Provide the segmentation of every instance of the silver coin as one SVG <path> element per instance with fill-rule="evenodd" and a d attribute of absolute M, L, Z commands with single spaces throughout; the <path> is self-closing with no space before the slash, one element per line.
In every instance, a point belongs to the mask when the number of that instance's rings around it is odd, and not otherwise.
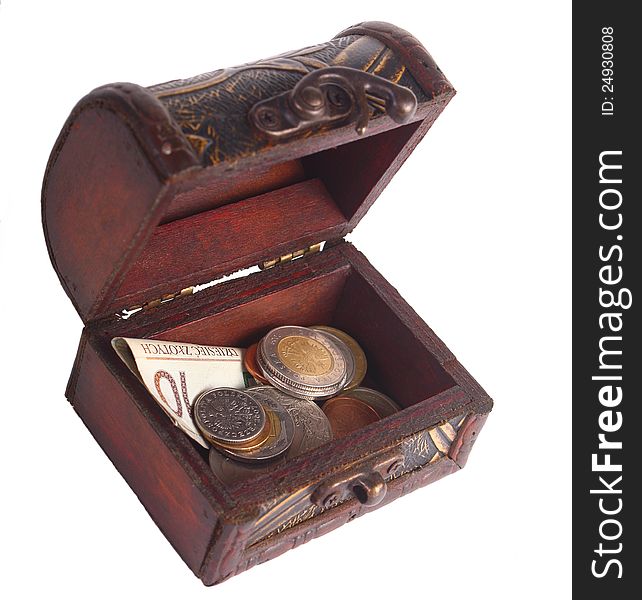
<path fill-rule="evenodd" d="M 295 425 L 295 431 L 292 443 L 286 453 L 272 461 L 243 462 L 225 456 L 213 446 L 209 454 L 209 464 L 215 476 L 228 487 L 232 487 L 257 476 L 269 473 L 280 467 L 289 460 L 313 449 L 331 440 L 333 436 L 329 421 L 319 406 L 310 400 L 303 400 L 292 397 L 272 387 L 264 386 L 259 388 L 262 393 L 271 397 L 285 408 L 291 415 Z"/>
<path fill-rule="evenodd" d="M 263 387 L 248 388 L 245 392 L 262 405 L 267 416 L 271 430 L 267 440 L 258 448 L 251 450 L 243 450 L 231 448 L 217 447 L 217 450 L 226 455 L 238 460 L 253 462 L 267 461 L 272 460 L 285 453 L 293 442 L 295 431 L 294 421 L 289 412 L 279 403 L 263 392 Z"/>
<path fill-rule="evenodd" d="M 348 345 L 331 332 L 319 329 L 313 329 L 330 338 L 337 346 L 343 354 L 346 364 L 346 375 L 345 384 L 346 384 L 352 381 L 355 375 L 355 358 L 351 350 Z"/>
<path fill-rule="evenodd" d="M 280 391 L 266 386 L 262 391 L 265 394 L 270 396 L 288 411 L 292 417 L 296 428 L 292 444 L 286 455 L 288 459 L 293 458 L 311 450 L 331 440 L 333 436 L 331 426 L 325 414 L 313 400 L 295 398 Z"/>
<path fill-rule="evenodd" d="M 223 387 L 205 391 L 198 396 L 194 404 L 193 414 L 196 424 L 206 439 L 212 443 L 239 444 L 250 442 L 255 439 L 263 432 L 266 425 L 266 413 L 261 403 L 244 391 Z"/>
<path fill-rule="evenodd" d="M 318 401 L 324 400 L 337 394 L 342 388 L 342 386 L 337 386 L 332 388 L 320 389 L 301 388 L 292 384 L 288 384 L 270 375 L 266 374 L 265 377 L 271 385 L 283 392 L 296 398 L 305 400 Z"/>
<path fill-rule="evenodd" d="M 244 462 L 224 456 L 216 447 L 212 446 L 209 453 L 209 461 L 210 467 L 215 476 L 224 484 L 229 487 L 232 487 L 256 476 L 271 472 L 285 462 L 285 456 L 281 456 L 273 461 Z"/>
<path fill-rule="evenodd" d="M 260 342 L 264 363 L 270 373 L 283 382 L 299 387 L 316 389 L 333 388 L 344 383 L 346 379 L 346 361 L 340 349 L 330 337 L 318 331 L 298 326 L 283 326 L 271 330 Z"/>
<path fill-rule="evenodd" d="M 346 396 L 352 396 L 362 401 L 372 407 L 380 416 L 382 418 L 389 416 L 401 410 L 401 407 L 389 397 L 379 391 L 364 387 L 360 387 L 343 394 Z"/>

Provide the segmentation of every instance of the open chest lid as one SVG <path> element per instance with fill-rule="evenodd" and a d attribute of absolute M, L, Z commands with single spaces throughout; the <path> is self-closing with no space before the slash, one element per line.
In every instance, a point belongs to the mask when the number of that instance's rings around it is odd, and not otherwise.
<path fill-rule="evenodd" d="M 114 84 L 98 88 L 79 101 L 64 126 L 52 152 L 43 183 L 42 216 L 49 253 L 60 280 L 84 322 L 180 294 L 182 290 L 282 256 L 299 255 L 321 242 L 339 240 L 353 229 L 455 93 L 426 50 L 409 33 L 385 23 L 371 22 L 351 27 L 327 43 L 250 64 L 145 88 L 131 84 Z"/>

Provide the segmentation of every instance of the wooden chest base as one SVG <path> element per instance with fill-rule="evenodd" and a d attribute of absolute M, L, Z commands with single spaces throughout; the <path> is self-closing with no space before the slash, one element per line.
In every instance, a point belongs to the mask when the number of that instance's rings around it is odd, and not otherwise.
<path fill-rule="evenodd" d="M 126 320 L 105 319 L 93 322 L 85 328 L 67 394 L 77 412 L 189 568 L 209 586 L 333 529 L 408 492 L 462 468 L 493 403 L 424 322 L 351 244 L 342 241 L 321 253 L 219 285 L 190 297 L 180 298 L 156 310 L 150 310 Z M 207 344 L 247 346 L 271 328 L 283 324 L 311 325 L 324 323 L 346 330 L 360 342 L 369 359 L 368 377 L 364 384 L 389 394 L 404 410 L 343 438 L 331 442 L 276 468 L 274 472 L 226 488 L 209 470 L 206 452 L 175 427 L 116 355 L 109 344 L 113 336 L 122 335 Z M 359 483 L 373 473 L 380 473 L 388 489 L 381 503 L 369 507 Z"/>

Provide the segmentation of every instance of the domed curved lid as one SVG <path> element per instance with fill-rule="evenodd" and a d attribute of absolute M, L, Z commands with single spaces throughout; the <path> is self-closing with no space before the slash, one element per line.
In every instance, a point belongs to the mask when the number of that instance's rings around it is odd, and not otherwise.
<path fill-rule="evenodd" d="M 71 113 L 53 149 L 43 183 L 42 202 L 43 225 L 51 259 L 65 289 L 85 322 L 176 294 L 184 289 L 322 242 L 339 240 L 353 229 L 455 93 L 426 50 L 408 33 L 385 23 L 364 23 L 345 30 L 329 42 L 257 62 L 145 88 L 132 84 L 114 84 L 98 88 L 81 100 Z"/>

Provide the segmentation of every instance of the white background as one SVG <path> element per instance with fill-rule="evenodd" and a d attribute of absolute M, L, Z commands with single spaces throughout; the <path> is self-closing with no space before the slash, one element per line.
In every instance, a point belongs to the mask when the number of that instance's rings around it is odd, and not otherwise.
<path fill-rule="evenodd" d="M 570 587 L 570 2 L 458 1 L 280 2 L 112 1 L 94 2 L 3 0 L 0 5 L 0 184 L 2 424 L 0 438 L 2 461 L 0 595 L 5 598 L 64 597 L 239 598 L 417 597 L 422 598 L 568 598 Z M 50 266 L 40 224 L 40 188 L 48 154 L 74 102 L 93 87 L 117 80 L 147 85 L 245 62 L 327 40 L 347 26 L 365 20 L 385 20 L 409 30 L 423 42 L 459 93 L 359 226 L 351 239 L 439 335 L 497 402 L 466 469 L 210 590 L 203 587 L 175 553 L 67 403 L 64 392 L 82 325 Z"/>

